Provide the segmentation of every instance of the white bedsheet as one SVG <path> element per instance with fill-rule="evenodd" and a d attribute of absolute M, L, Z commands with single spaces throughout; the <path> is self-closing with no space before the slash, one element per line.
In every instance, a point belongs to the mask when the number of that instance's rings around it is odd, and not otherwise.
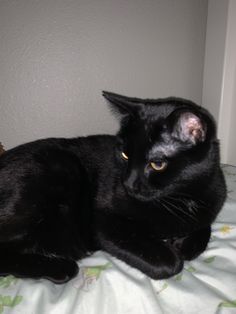
<path fill-rule="evenodd" d="M 211 240 L 206 251 L 194 261 L 186 262 L 182 273 L 168 280 L 151 280 L 139 271 L 129 266 L 106 253 L 100 251 L 80 262 L 80 272 L 76 278 L 64 285 L 56 285 L 46 280 L 37 281 L 16 279 L 12 276 L 0 278 L 0 313 L 43 314 L 149 314 L 167 313 L 174 314 L 182 313 L 191 314 L 236 313 L 236 167 L 222 166 L 227 177 L 228 197 L 225 206 L 214 225 Z"/>

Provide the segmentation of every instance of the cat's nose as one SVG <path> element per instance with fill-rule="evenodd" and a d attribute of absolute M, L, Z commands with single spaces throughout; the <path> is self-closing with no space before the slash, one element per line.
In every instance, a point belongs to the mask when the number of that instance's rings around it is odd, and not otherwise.
<path fill-rule="evenodd" d="M 126 189 L 129 193 L 136 192 L 138 191 L 138 184 L 136 176 L 132 175 L 130 175 L 123 183 Z"/>

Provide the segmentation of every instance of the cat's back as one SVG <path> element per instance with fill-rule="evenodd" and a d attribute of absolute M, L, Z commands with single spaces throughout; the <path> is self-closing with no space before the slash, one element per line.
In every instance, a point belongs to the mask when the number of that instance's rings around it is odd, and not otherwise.
<path fill-rule="evenodd" d="M 62 138 L 52 138 L 40 140 L 21 145 L 6 152 L 0 158 L 0 219 L 1 231 L 0 242 L 5 240 L 26 237 L 22 230 L 27 230 L 27 234 L 32 232 L 38 224 L 39 221 L 44 221 L 51 226 L 55 224 L 55 220 L 59 222 L 69 218 L 70 223 L 78 219 L 77 215 L 82 215 L 84 220 L 84 211 L 89 212 L 90 182 L 96 179 L 97 174 L 112 154 L 112 149 L 115 144 L 115 138 L 112 136 L 101 135 L 68 139 Z M 11 222 L 11 233 L 7 227 Z M 78 212 L 78 205 L 80 209 Z"/>
<path fill-rule="evenodd" d="M 4 196 L 15 194 L 25 186 L 35 182 L 44 181 L 48 182 L 49 179 L 53 181 L 63 181 L 72 180 L 72 178 L 80 177 L 86 180 L 85 176 L 90 176 L 98 171 L 111 157 L 115 143 L 115 137 L 107 135 L 94 135 L 94 136 L 71 138 L 53 138 L 43 139 L 20 145 L 4 153 L 0 158 L 0 207 L 6 197 Z"/>
<path fill-rule="evenodd" d="M 7 151 L 0 156 L 0 171 L 6 167 L 12 167 L 14 163 L 14 165 L 19 165 L 22 161 L 22 165 L 27 166 L 27 163 L 33 160 L 36 161 L 50 161 L 54 157 L 55 162 L 60 153 L 73 155 L 80 159 L 84 161 L 87 160 L 102 157 L 103 154 L 108 154 L 115 145 L 115 136 L 109 135 L 91 135 L 91 136 L 71 138 L 51 138 L 41 139 L 19 145 Z"/>
<path fill-rule="evenodd" d="M 116 144 L 116 136 L 110 135 L 92 135 L 90 136 L 76 139 L 72 139 L 70 143 L 70 148 L 79 158 L 81 162 L 88 172 L 93 171 L 98 171 L 102 169 L 109 164 L 113 162 L 114 152 Z"/>

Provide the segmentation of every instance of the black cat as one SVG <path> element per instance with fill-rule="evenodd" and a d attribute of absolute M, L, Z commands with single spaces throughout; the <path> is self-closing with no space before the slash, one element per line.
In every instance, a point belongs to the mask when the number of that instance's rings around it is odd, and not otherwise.
<path fill-rule="evenodd" d="M 97 250 L 105 250 L 155 279 L 167 278 L 176 274 L 182 270 L 184 260 L 191 260 L 205 250 L 210 237 L 211 225 L 221 208 L 225 199 L 226 192 L 224 179 L 219 165 L 219 146 L 216 136 L 216 128 L 212 117 L 206 110 L 187 100 L 175 98 L 148 100 L 130 98 L 107 92 L 103 92 L 104 97 L 109 100 L 113 108 L 121 117 L 121 127 L 117 136 L 101 135 L 69 139 L 55 138 L 40 140 L 19 146 L 3 154 L 0 159 L 0 275 L 12 274 L 17 277 L 46 278 L 56 283 L 64 283 L 76 275 L 78 271 L 77 260 Z"/>

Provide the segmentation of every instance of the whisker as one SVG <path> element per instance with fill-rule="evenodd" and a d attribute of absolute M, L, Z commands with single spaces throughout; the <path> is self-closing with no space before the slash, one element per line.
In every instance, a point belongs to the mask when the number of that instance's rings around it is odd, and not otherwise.
<path fill-rule="evenodd" d="M 192 205 L 190 210 L 191 210 L 192 213 L 196 215 L 198 212 L 199 208 L 198 208 L 194 205 Z"/>
<path fill-rule="evenodd" d="M 182 217 L 181 217 L 178 215 L 167 206 L 168 205 L 163 202 L 164 201 L 166 201 L 164 200 L 161 202 L 159 203 L 163 206 L 164 206 L 165 209 L 170 213 L 178 218 L 178 219 L 184 221 L 182 222 L 186 222 L 186 220 Z"/>
<path fill-rule="evenodd" d="M 187 199 L 181 198 L 177 198 L 170 196 L 166 196 L 165 198 L 171 199 L 175 201 L 179 201 L 183 203 L 185 206 L 187 203 Z"/>
<path fill-rule="evenodd" d="M 178 198 L 182 196 L 186 198 L 184 199 L 188 199 L 193 200 L 193 195 L 186 193 L 181 192 L 177 192 L 177 193 L 172 195 L 172 196 L 176 196 Z M 207 203 L 202 200 L 198 200 L 200 199 L 196 200 L 196 202 L 203 204 L 201 205 L 207 205 L 205 204 Z"/>
<path fill-rule="evenodd" d="M 171 206 L 177 209 L 178 211 L 192 219 L 192 220 L 197 221 L 196 217 L 195 217 L 188 212 L 185 211 L 181 208 L 172 203 L 173 202 L 167 201 L 165 198 L 165 202 Z"/>
<path fill-rule="evenodd" d="M 192 204 L 191 205 L 189 208 L 188 204 L 189 206 L 188 201 L 189 200 L 182 198 L 176 198 L 171 196 L 167 196 L 166 198 L 174 200 L 178 202 L 181 202 L 188 207 L 189 211 L 196 216 L 196 213 L 197 215 L 199 209 L 196 205 Z"/>

